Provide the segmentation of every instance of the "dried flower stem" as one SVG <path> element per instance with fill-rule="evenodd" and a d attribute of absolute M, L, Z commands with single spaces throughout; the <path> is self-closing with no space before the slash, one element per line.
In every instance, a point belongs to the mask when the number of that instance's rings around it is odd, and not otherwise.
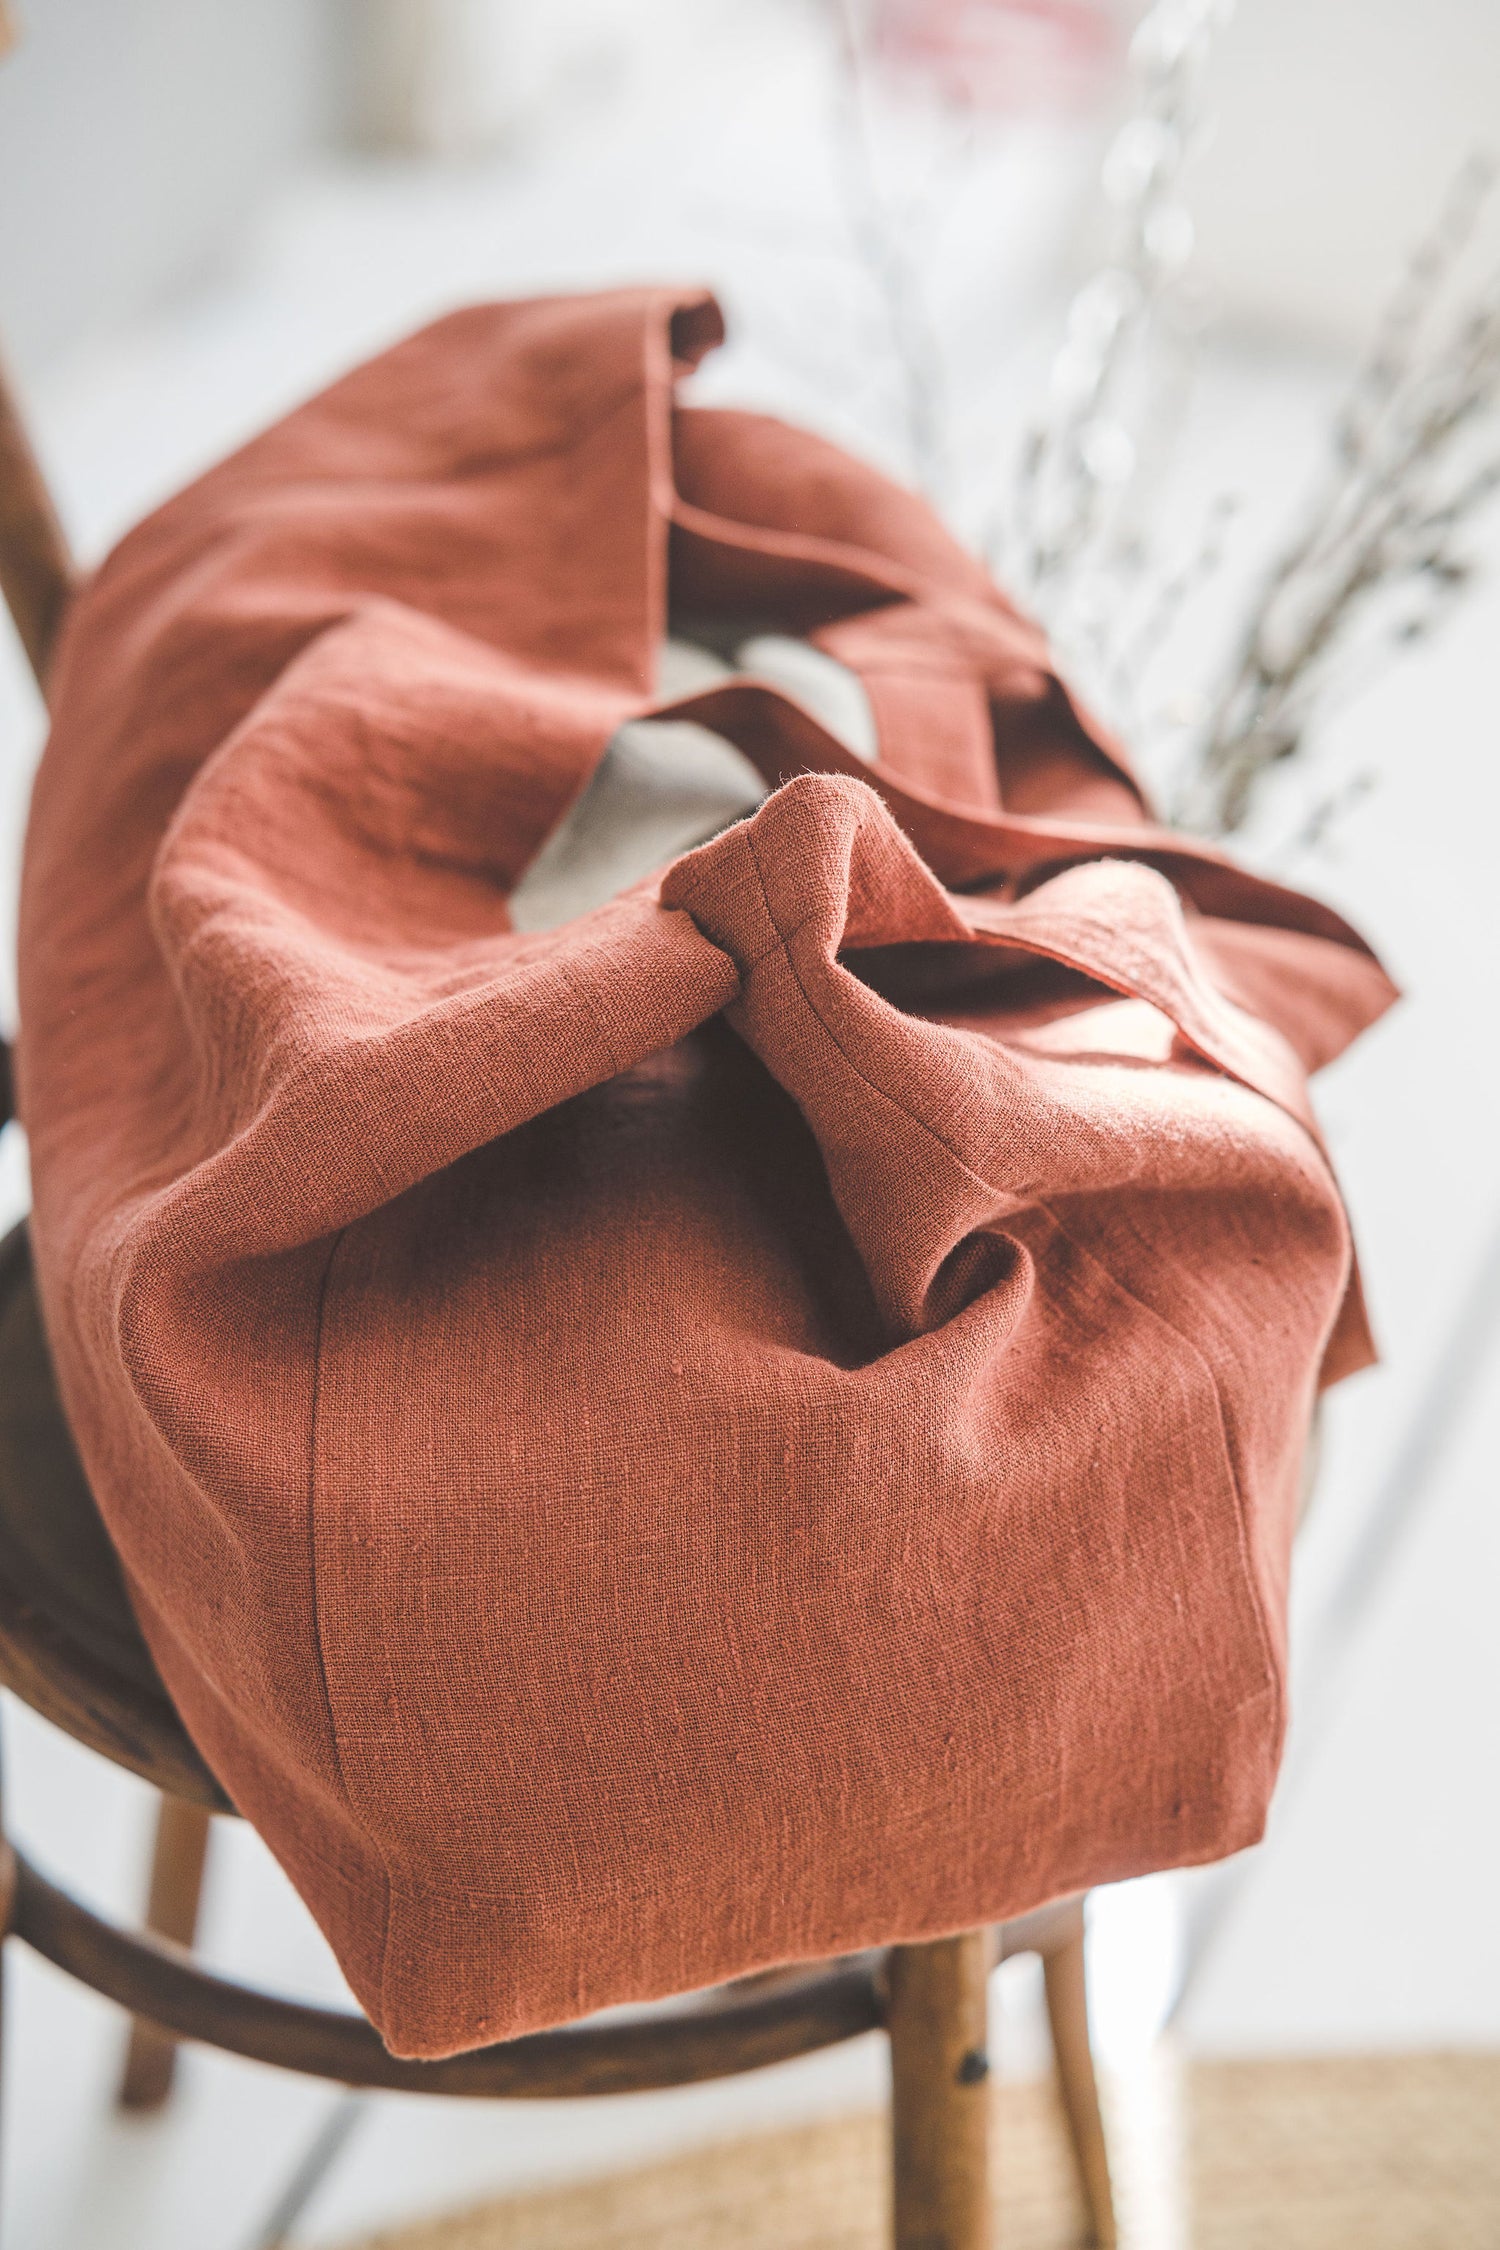
<path fill-rule="evenodd" d="M 833 0 L 833 18 L 841 68 L 840 149 L 847 215 L 857 254 L 869 273 L 884 312 L 895 367 L 900 378 L 906 439 L 915 483 L 936 503 L 942 500 L 946 477 L 943 355 L 908 244 L 891 216 L 877 178 L 864 55 L 854 0 Z"/>
<path fill-rule="evenodd" d="M 1472 458 L 1500 407 L 1500 280 L 1432 336 L 1441 301 L 1475 230 L 1494 167 L 1477 159 L 1464 166 L 1437 227 L 1413 258 L 1334 426 L 1334 469 L 1306 527 L 1273 568 L 1251 613 L 1175 813 L 1189 825 L 1215 833 L 1233 832 L 1249 818 L 1269 772 L 1301 752 L 1314 710 L 1326 708 L 1328 686 L 1353 637 L 1377 603 L 1416 594 L 1422 606 L 1403 610 L 1387 639 L 1407 643 L 1428 633 L 1442 604 L 1467 583 L 1472 569 L 1456 545 L 1500 487 L 1500 458 Z"/>
<path fill-rule="evenodd" d="M 1131 51 L 1137 87 L 1136 109 L 1117 134 L 1104 163 L 1103 185 L 1115 219 L 1116 242 L 1111 261 L 1077 293 L 1069 310 L 1065 340 L 1052 369 L 1053 411 L 1027 434 L 1012 498 L 1013 532 L 1003 559 L 1014 582 L 1055 633 L 1066 632 L 1069 599 L 1093 562 L 1142 459 L 1140 413 L 1131 432 L 1132 394 L 1144 392 L 1148 415 L 1154 394 L 1143 364 L 1160 331 L 1163 306 L 1191 247 L 1192 227 L 1180 194 L 1181 171 L 1195 141 L 1201 79 L 1216 29 L 1227 13 L 1226 0 L 1155 0 L 1136 32 Z"/>

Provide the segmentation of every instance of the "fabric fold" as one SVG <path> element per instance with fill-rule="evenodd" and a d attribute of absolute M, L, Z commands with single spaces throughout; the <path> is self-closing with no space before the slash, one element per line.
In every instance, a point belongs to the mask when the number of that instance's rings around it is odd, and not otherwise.
<path fill-rule="evenodd" d="M 158 1667 L 196 1743 L 288 1871 L 393 2050 L 432 2056 L 772 1965 L 978 1925 L 1095 1883 L 1237 1850 L 1260 1833 L 1283 1737 L 1287 1560 L 1307 1425 L 1318 1383 L 1369 1358 L 1346 1221 L 1304 1083 L 1393 997 L 1370 948 L 1334 912 L 1156 824 L 1126 756 L 1059 680 L 1043 638 L 917 498 L 813 436 L 677 395 L 722 323 L 705 292 L 651 288 L 467 309 L 378 355 L 208 473 L 133 529 L 82 590 L 65 625 L 23 876 L 18 1104 L 31 1141 L 36 1271 L 67 1414 Z M 741 751 L 770 793 L 754 812 L 601 905 L 550 928 L 514 928 L 510 900 L 583 803 L 622 729 L 654 718 L 658 774 L 694 726 Z M 860 757 L 780 681 L 705 666 L 687 697 L 658 679 L 666 635 L 715 651 L 795 639 L 848 668 L 879 739 Z"/>
<path fill-rule="evenodd" d="M 864 984 L 839 955 L 889 945 L 990 940 L 1061 963 L 1160 1012 L 1192 1049 L 1312 1126 L 1300 1067 L 1278 1036 L 1211 990 L 1191 956 L 1174 892 L 1150 868 L 1100 861 L 1070 870 L 1015 903 L 950 899 L 871 791 L 861 782 L 810 777 L 786 784 L 754 817 L 675 865 L 661 885 L 662 904 L 683 907 L 737 967 L 741 991 L 726 1013 L 809 1120 L 829 1169 L 831 1187 L 894 1331 L 912 1335 L 952 1314 L 959 1272 L 971 1282 L 1007 1259 L 977 1237 L 1008 1213 L 1053 1193 L 1079 1194 L 1092 1186 L 1086 1108 L 1066 1122 L 1049 1117 L 1040 1150 L 1022 1128 L 1022 1080 L 1032 1065 L 1003 1042 L 903 1013 Z M 889 1198 L 893 1172 L 905 1191 Z"/>

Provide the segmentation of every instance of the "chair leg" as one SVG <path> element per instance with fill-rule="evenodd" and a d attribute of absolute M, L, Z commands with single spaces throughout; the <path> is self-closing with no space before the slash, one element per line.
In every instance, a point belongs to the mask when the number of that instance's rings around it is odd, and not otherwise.
<path fill-rule="evenodd" d="M 1090 2224 L 1090 2242 L 1100 2250 L 1115 2250 L 1117 2235 L 1108 2159 L 1090 2042 L 1086 1989 L 1083 1906 L 1080 1900 L 1074 1929 L 1043 1955 L 1046 2003 L 1068 2131 Z"/>
<path fill-rule="evenodd" d="M 163 1795 L 159 1805 L 145 1927 L 154 1933 L 190 1947 L 196 1935 L 211 1817 L 205 1808 Z M 156 2110 L 165 2103 L 173 2083 L 177 2042 L 168 2034 L 139 2018 L 133 2021 L 118 2098 L 121 2108 L 138 2111 Z"/>
<path fill-rule="evenodd" d="M 3 1826 L 3 1805 L 0 1805 L 0 2103 L 3 2103 L 5 2047 L 5 1983 L 6 1946 L 10 1933 L 16 1885 L 16 1861 Z M 3 2186 L 3 2173 L 0 2173 L 0 2186 Z"/>
<path fill-rule="evenodd" d="M 4 2064 L 5 2004 L 5 1972 L 6 1944 L 9 1934 L 8 1925 L 0 1927 L 0 2103 L 3 2103 L 5 2081 Z M 4 2170 L 0 2168 L 0 2188 L 3 2188 Z M 6 1845 L 2 1847 L 8 1856 L 10 1848 Z M 12 1884 L 14 1879 L 13 1865 L 10 1871 Z M 0 2146 L 0 2156 L 4 2147 Z"/>
<path fill-rule="evenodd" d="M 990 2099 L 988 2044 L 988 1978 L 994 1955 L 991 1933 L 979 1930 L 961 1936 L 891 1949 L 887 2022 L 892 2071 L 893 2241 L 896 2250 L 989 2250 L 992 2228 L 988 2158 Z"/>

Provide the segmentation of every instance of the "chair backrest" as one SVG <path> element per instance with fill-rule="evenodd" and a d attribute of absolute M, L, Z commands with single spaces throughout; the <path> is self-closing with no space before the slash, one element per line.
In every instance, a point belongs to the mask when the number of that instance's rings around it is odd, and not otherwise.
<path fill-rule="evenodd" d="M 0 365 L 0 586 L 33 672 L 45 694 L 47 669 L 76 575 L 68 544 L 5 370 Z"/>
<path fill-rule="evenodd" d="M 30 666 L 45 697 L 50 656 L 76 579 L 68 544 L 4 367 L 0 364 L 0 586 Z M 0 1038 L 0 1128 L 12 1115 L 12 1077 L 9 1045 Z"/>

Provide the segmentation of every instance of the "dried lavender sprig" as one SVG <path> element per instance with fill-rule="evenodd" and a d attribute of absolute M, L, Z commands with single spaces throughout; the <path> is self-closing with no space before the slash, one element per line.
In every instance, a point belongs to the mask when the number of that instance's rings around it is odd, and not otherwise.
<path fill-rule="evenodd" d="M 1230 832 L 1246 821 L 1271 770 L 1297 755 L 1345 645 L 1377 601 L 1416 579 L 1426 593 L 1427 611 L 1398 630 L 1401 639 L 1429 629 L 1436 610 L 1467 583 L 1468 566 L 1454 544 L 1500 488 L 1500 468 L 1491 461 L 1464 472 L 1454 458 L 1500 406 L 1500 276 L 1431 342 L 1422 337 L 1474 233 L 1494 167 L 1477 159 L 1464 167 L 1435 230 L 1415 253 L 1335 426 L 1335 469 L 1304 530 L 1268 575 L 1222 689 L 1176 817 L 1208 832 Z"/>
<path fill-rule="evenodd" d="M 1141 621 L 1119 648 L 1109 679 L 1113 696 L 1123 709 L 1137 706 L 1145 678 L 1199 592 L 1217 577 L 1225 559 L 1231 527 L 1242 505 L 1239 494 L 1223 492 L 1206 509 L 1198 541 L 1185 559 L 1158 582 Z"/>
<path fill-rule="evenodd" d="M 1495 161 L 1485 152 L 1472 152 L 1461 165 L 1430 234 L 1417 244 L 1379 319 L 1369 349 L 1334 425 L 1334 453 L 1347 461 L 1358 457 L 1362 440 L 1390 402 L 1410 364 L 1422 328 L 1475 233 L 1495 177 Z"/>
<path fill-rule="evenodd" d="M 1364 533 L 1370 514 L 1388 503 L 1391 486 L 1372 470 L 1388 423 L 1396 426 L 1392 455 L 1383 464 L 1384 479 L 1401 478 L 1439 437 L 1447 438 L 1458 423 L 1483 409 L 1475 387 L 1493 353 L 1498 306 L 1478 305 L 1455 331 L 1447 358 L 1439 350 L 1424 368 L 1417 347 L 1423 319 L 1431 314 L 1464 242 L 1454 234 L 1456 221 L 1473 234 L 1492 171 L 1471 162 L 1433 241 L 1419 248 L 1397 293 L 1400 315 L 1382 322 L 1382 341 L 1358 377 L 1334 427 L 1334 469 L 1321 506 L 1311 510 L 1303 536 L 1282 556 L 1278 575 L 1286 582 L 1305 566 Z M 1447 408 L 1429 401 L 1414 421 L 1402 421 L 1402 410 L 1425 376 L 1449 394 Z"/>
<path fill-rule="evenodd" d="M 1012 499 L 1012 531 L 998 560 L 1056 633 L 1084 559 L 1100 539 L 1117 497 L 1137 466 L 1120 396 L 1139 364 L 1172 279 L 1191 245 L 1191 224 L 1178 193 L 1182 166 L 1197 136 L 1201 78 L 1214 35 L 1229 13 L 1229 0 L 1155 0 L 1131 43 L 1137 90 L 1134 110 L 1112 143 L 1104 168 L 1105 195 L 1114 207 L 1118 240 L 1113 260 L 1075 295 L 1052 380 L 1061 408 L 1032 429 L 1023 443 Z"/>
<path fill-rule="evenodd" d="M 915 483 L 936 503 L 943 499 L 946 476 L 943 354 L 907 243 L 893 222 L 878 183 L 873 155 L 864 52 L 854 0 L 833 0 L 832 15 L 841 75 L 840 144 L 848 221 L 856 250 L 869 273 L 884 311 L 894 363 L 900 377 L 907 443 Z"/>
<path fill-rule="evenodd" d="M 1287 864 L 1325 848 L 1337 824 L 1356 805 L 1370 796 L 1378 785 L 1379 776 L 1369 768 L 1362 768 L 1344 781 L 1335 789 L 1326 793 L 1313 805 L 1292 841 L 1286 857 Z"/>

